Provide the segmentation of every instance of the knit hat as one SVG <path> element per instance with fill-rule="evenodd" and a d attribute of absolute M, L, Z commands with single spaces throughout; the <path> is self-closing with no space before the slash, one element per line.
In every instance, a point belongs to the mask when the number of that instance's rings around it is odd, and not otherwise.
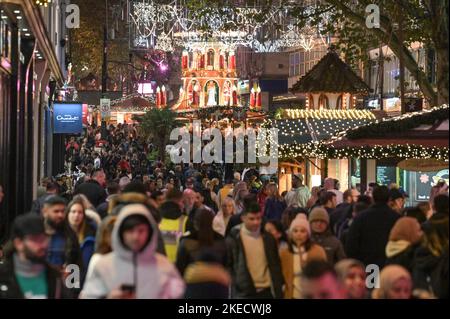
<path fill-rule="evenodd" d="M 32 213 L 27 213 L 27 214 L 19 216 L 15 219 L 13 226 L 12 233 L 12 239 L 17 238 L 21 238 L 22 240 L 25 236 L 34 235 L 45 234 L 44 219 L 40 216 L 36 214 Z"/>
<path fill-rule="evenodd" d="M 320 207 L 317 207 L 313 209 L 309 215 L 309 222 L 311 223 L 315 221 L 323 221 L 329 224 L 329 217 L 328 213 L 324 208 Z"/>
<path fill-rule="evenodd" d="M 311 231 L 309 223 L 306 217 L 306 215 L 302 214 L 297 214 L 293 221 L 291 223 L 289 228 L 289 232 L 292 232 L 295 227 L 302 227 L 306 229 L 309 237 L 311 235 Z"/>
<path fill-rule="evenodd" d="M 416 218 L 410 217 L 403 217 L 398 219 L 391 230 L 389 237 L 389 241 L 396 241 L 403 240 L 415 245 L 417 243 L 421 240 L 423 234 L 421 230 L 421 227 Z"/>

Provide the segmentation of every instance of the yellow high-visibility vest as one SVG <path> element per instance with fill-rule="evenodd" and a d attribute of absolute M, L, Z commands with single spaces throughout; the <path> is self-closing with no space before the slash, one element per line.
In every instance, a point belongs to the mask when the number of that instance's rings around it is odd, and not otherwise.
<path fill-rule="evenodd" d="M 185 226 L 187 219 L 184 215 L 177 219 L 169 219 L 163 218 L 160 223 L 159 226 L 163 239 L 165 247 L 167 257 L 170 261 L 174 263 L 176 259 L 177 247 L 180 239 L 184 232 Z"/>

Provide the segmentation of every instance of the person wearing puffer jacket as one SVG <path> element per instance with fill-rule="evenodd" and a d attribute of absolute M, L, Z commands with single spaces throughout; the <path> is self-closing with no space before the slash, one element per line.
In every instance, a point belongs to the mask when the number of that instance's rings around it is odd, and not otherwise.
<path fill-rule="evenodd" d="M 91 273 L 86 279 L 80 298 L 110 298 L 129 299 L 133 298 L 142 299 L 158 299 L 179 298 L 183 296 L 185 285 L 174 265 L 164 256 L 156 252 L 157 238 L 157 226 L 148 209 L 143 204 L 130 204 L 123 207 L 119 213 L 112 232 L 112 252 L 101 256 L 95 265 Z"/>
<path fill-rule="evenodd" d="M 423 232 L 419 223 L 414 217 L 401 217 L 394 225 L 390 233 L 389 240 L 386 246 L 386 265 L 393 264 L 401 265 L 411 273 L 415 266 L 415 262 L 414 258 L 416 250 L 420 246 L 423 235 Z"/>
<path fill-rule="evenodd" d="M 309 221 L 311 228 L 312 232 L 311 237 L 311 241 L 323 247 L 327 255 L 327 261 L 333 265 L 346 257 L 342 244 L 331 232 L 329 225 L 329 216 L 327 212 L 324 208 L 320 207 L 315 207 L 311 212 L 309 216 Z"/>

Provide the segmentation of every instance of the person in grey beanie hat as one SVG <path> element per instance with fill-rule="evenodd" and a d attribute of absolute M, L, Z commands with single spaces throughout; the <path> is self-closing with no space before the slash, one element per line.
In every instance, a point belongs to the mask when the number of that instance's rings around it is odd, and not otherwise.
<path fill-rule="evenodd" d="M 311 228 L 312 233 L 311 238 L 312 242 L 321 245 L 324 249 L 327 255 L 327 261 L 334 265 L 337 262 L 345 257 L 345 253 L 343 247 L 341 243 L 331 232 L 329 228 L 329 216 L 327 212 L 324 208 L 320 207 L 315 207 L 311 212 L 309 216 L 309 221 Z"/>

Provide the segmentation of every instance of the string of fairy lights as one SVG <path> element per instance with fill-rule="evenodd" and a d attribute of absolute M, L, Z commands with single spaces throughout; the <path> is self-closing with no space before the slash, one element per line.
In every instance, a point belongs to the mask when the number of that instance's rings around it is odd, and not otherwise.
<path fill-rule="evenodd" d="M 317 110 L 305 109 L 280 109 L 280 112 L 277 113 L 277 116 L 280 120 L 281 118 L 288 119 L 326 119 L 333 120 L 331 119 L 354 120 L 376 120 L 375 115 L 371 111 L 367 110 L 358 110 L 354 109 L 348 110 L 342 110 L 334 109 L 336 110 L 321 109 Z"/>
<path fill-rule="evenodd" d="M 194 11 L 187 7 L 183 1 L 175 0 L 162 1 L 150 0 L 128 0 L 129 11 L 128 20 L 130 27 L 130 44 L 136 49 L 147 49 L 151 47 L 166 51 L 171 51 L 176 47 L 182 47 L 190 51 L 196 50 L 202 47 L 205 42 L 211 40 L 223 43 L 231 50 L 235 50 L 239 46 L 251 47 L 255 52 L 275 52 L 285 48 L 292 48 L 301 47 L 306 51 L 310 51 L 318 44 L 328 44 L 328 38 L 323 24 L 317 27 L 308 25 L 300 26 L 300 19 L 292 12 L 301 10 L 308 16 L 314 12 L 316 4 L 299 5 L 280 0 L 279 4 L 261 5 L 258 1 L 251 3 L 247 1 L 245 5 L 233 2 L 219 6 L 212 6 L 205 2 L 198 2 Z M 325 23 L 329 18 L 328 14 L 324 13 L 319 16 Z"/>
<path fill-rule="evenodd" d="M 449 149 L 446 147 L 425 147 L 421 145 L 404 145 L 392 144 L 384 146 L 382 145 L 374 145 L 359 147 L 354 147 L 334 148 L 320 142 L 318 143 L 279 145 L 279 151 L 278 153 L 280 158 L 293 158 L 306 157 L 324 159 L 359 158 L 376 159 L 380 159 L 392 157 L 396 157 L 402 159 L 416 158 L 417 159 L 435 159 L 448 162 L 448 155 Z"/>
<path fill-rule="evenodd" d="M 138 93 L 132 93 L 132 94 L 125 96 L 122 97 L 111 101 L 111 106 L 117 105 L 121 105 L 124 102 L 131 99 L 136 98 L 141 98 L 147 101 L 152 104 L 155 104 L 155 99 L 153 96 L 149 96 Z M 143 109 L 139 107 L 136 107 L 136 109 L 141 110 L 139 109 Z"/>
<path fill-rule="evenodd" d="M 274 143 L 278 145 L 279 158 L 283 159 L 304 157 L 324 159 L 358 158 L 377 159 L 396 157 L 402 159 L 414 158 L 419 159 L 435 159 L 448 162 L 449 147 L 426 147 L 422 145 L 399 144 L 379 145 L 371 145 L 356 147 L 352 146 L 335 148 L 332 143 L 346 136 L 349 131 L 356 130 L 370 126 L 375 126 L 379 129 L 379 123 L 389 122 L 398 127 L 402 121 L 413 119 L 416 123 L 416 127 L 424 123 L 420 118 L 426 116 L 428 120 L 433 113 L 444 120 L 443 110 L 448 110 L 448 104 L 442 106 L 420 112 L 416 112 L 384 120 L 377 120 L 370 111 L 359 113 L 363 117 L 358 120 L 349 120 L 350 112 L 343 116 L 348 119 L 340 119 L 337 112 L 326 112 L 318 110 L 293 110 L 289 112 L 277 112 L 277 120 L 268 119 L 263 123 L 262 127 L 275 127 L 279 129 L 278 134 L 282 136 L 301 136 L 309 133 L 306 121 L 314 125 L 315 134 L 319 136 L 324 133 L 330 135 L 328 140 L 315 141 L 302 144 L 298 143 L 280 143 L 269 134 L 267 143 Z M 284 116 L 290 118 L 280 120 Z"/>
<path fill-rule="evenodd" d="M 317 135 L 330 137 L 335 134 L 344 130 L 350 127 L 354 127 L 364 125 L 369 123 L 369 120 L 364 119 L 358 120 L 337 119 L 329 120 L 312 118 L 308 120 Z M 306 123 L 306 119 L 286 120 L 275 120 L 267 119 L 264 124 L 266 127 L 275 127 L 279 129 L 279 135 L 287 137 L 309 135 L 311 134 Z"/>

